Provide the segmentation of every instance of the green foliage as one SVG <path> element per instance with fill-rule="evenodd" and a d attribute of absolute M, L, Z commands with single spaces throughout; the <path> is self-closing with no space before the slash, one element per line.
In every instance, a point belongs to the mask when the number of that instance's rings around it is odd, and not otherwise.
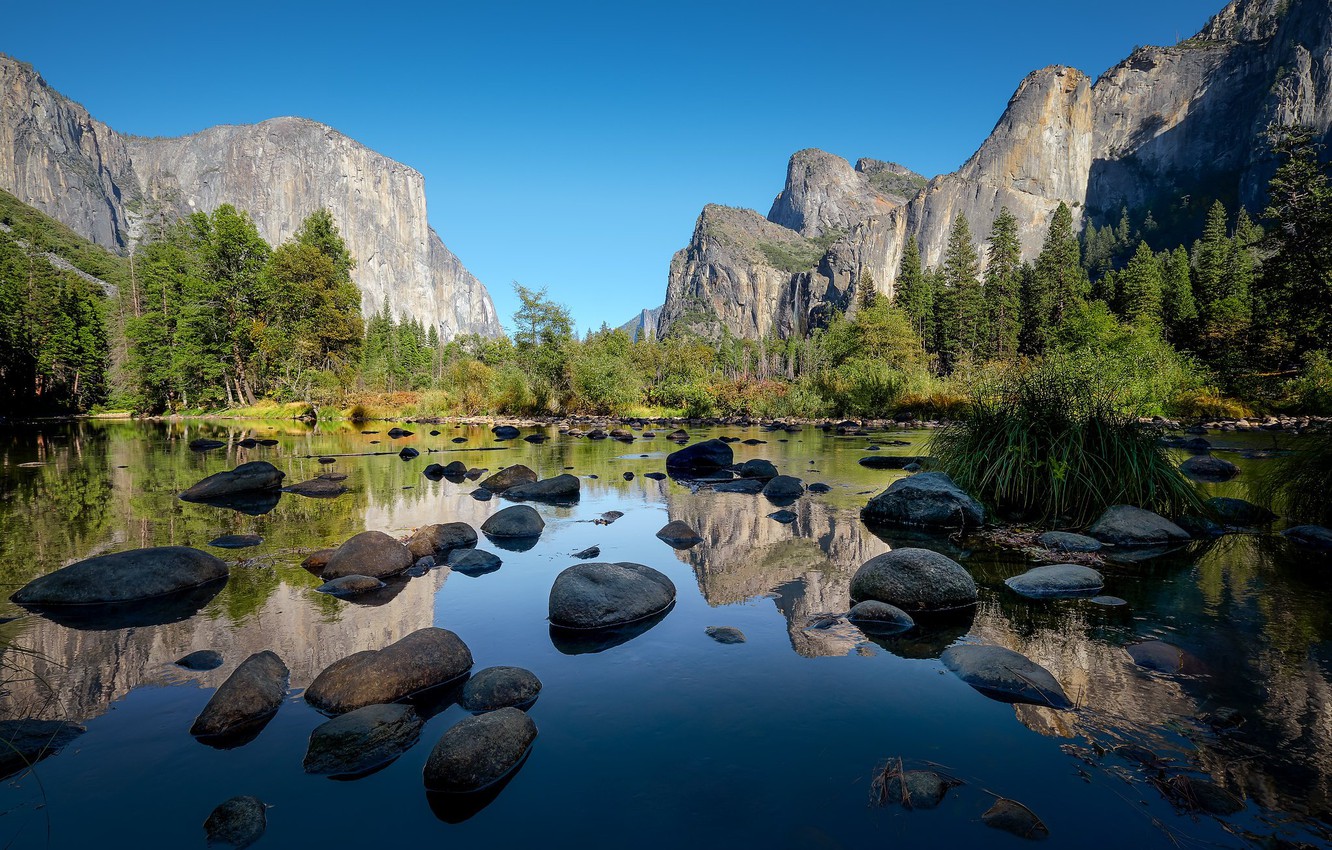
<path fill-rule="evenodd" d="M 985 322 L 988 333 L 982 352 L 985 356 L 1008 361 L 1016 359 L 1021 329 L 1021 292 L 1022 280 L 1021 245 L 1016 220 L 1007 207 L 1003 207 L 994 222 L 988 241 L 989 258 L 986 269 L 983 296 L 985 308 Z"/>
<path fill-rule="evenodd" d="M 1124 316 L 1130 321 L 1148 323 L 1160 323 L 1162 316 L 1162 273 L 1160 261 L 1144 240 L 1139 243 L 1137 250 L 1119 278 L 1120 300 Z"/>
<path fill-rule="evenodd" d="M 1299 412 L 1314 415 L 1332 415 L 1332 355 L 1326 350 L 1316 350 L 1305 354 L 1302 368 L 1298 377 L 1292 380 L 1287 390 L 1287 394 Z"/>
<path fill-rule="evenodd" d="M 1302 438 L 1298 450 L 1266 461 L 1251 487 L 1254 500 L 1268 507 L 1291 524 L 1314 524 L 1332 526 L 1332 489 L 1327 485 L 1332 479 L 1332 434 L 1325 432 Z"/>
<path fill-rule="evenodd" d="M 773 268 L 792 273 L 796 273 L 814 268 L 826 252 L 827 246 L 821 242 L 812 240 L 777 242 L 761 239 L 757 244 L 766 264 Z"/>
<path fill-rule="evenodd" d="M 934 337 L 934 295 L 929 280 L 924 273 L 918 244 L 915 235 L 910 235 L 903 253 L 896 285 L 894 303 L 909 319 L 916 337 L 923 342 Z"/>
<path fill-rule="evenodd" d="M 929 447 L 939 469 L 949 474 L 959 486 L 986 502 L 1002 516 L 1078 526 L 1087 524 L 1112 504 L 1131 504 L 1173 516 L 1200 509 L 1200 498 L 1150 430 L 1143 429 L 1124 411 L 1133 405 L 1109 373 L 1092 360 L 1060 355 L 1010 368 L 975 387 L 969 415 L 937 432 Z"/>
<path fill-rule="evenodd" d="M 1023 299 L 1024 325 L 1022 331 L 1022 352 L 1031 355 L 1040 355 L 1049 348 L 1054 335 L 1068 313 L 1090 294 L 1090 285 L 1086 272 L 1081 265 L 1079 244 L 1073 230 L 1072 212 L 1062 201 L 1054 213 L 1042 250 L 1030 274 L 1024 275 Z"/>

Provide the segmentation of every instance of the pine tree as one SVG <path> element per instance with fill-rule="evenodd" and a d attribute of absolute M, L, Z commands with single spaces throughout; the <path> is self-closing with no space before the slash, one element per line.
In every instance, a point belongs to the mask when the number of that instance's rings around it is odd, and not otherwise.
<path fill-rule="evenodd" d="M 1224 278 L 1231 246 L 1227 228 L 1227 212 L 1221 201 L 1216 201 L 1209 210 L 1202 236 L 1194 245 L 1192 255 L 1193 272 L 1196 298 L 1205 323 L 1213 305 L 1223 297 Z"/>
<path fill-rule="evenodd" d="M 859 310 L 865 310 L 873 307 L 877 299 L 877 294 L 873 277 L 868 270 L 862 270 L 856 286 Z"/>
<path fill-rule="evenodd" d="M 1160 262 L 1146 242 L 1142 241 L 1120 277 L 1122 311 L 1125 318 L 1134 322 L 1160 323 L 1162 315 L 1162 275 Z"/>
<path fill-rule="evenodd" d="M 925 344 L 927 349 L 932 349 L 934 314 L 934 294 L 929 280 L 923 271 L 918 244 L 914 235 L 909 237 L 903 253 L 896 283 L 893 305 L 905 313 L 917 335 Z"/>
<path fill-rule="evenodd" d="M 1022 346 L 1024 353 L 1035 355 L 1043 354 L 1053 341 L 1054 334 L 1072 308 L 1090 295 L 1090 284 L 1080 261 L 1079 245 L 1073 230 L 1072 212 L 1062 201 L 1054 213 L 1042 250 L 1036 261 L 1024 295 L 1024 323 Z"/>
<path fill-rule="evenodd" d="M 964 215 L 959 214 L 952 226 L 943 262 L 944 296 L 939 308 L 939 331 L 941 366 L 947 372 L 955 368 L 962 358 L 977 354 L 986 338 L 984 300 L 979 279 L 979 255 L 973 243 L 968 221 Z"/>
<path fill-rule="evenodd" d="M 984 299 L 988 329 L 988 342 L 984 355 L 1008 361 L 1016 358 L 1021 327 L 1020 310 L 1021 269 L 1021 247 L 1016 219 L 1005 205 L 994 221 L 988 241 L 989 259 L 985 274 Z"/>
<path fill-rule="evenodd" d="M 1171 340 L 1178 344 L 1184 343 L 1192 339 L 1193 329 L 1197 316 L 1188 252 L 1181 245 L 1163 259 L 1161 306 L 1162 319 Z"/>

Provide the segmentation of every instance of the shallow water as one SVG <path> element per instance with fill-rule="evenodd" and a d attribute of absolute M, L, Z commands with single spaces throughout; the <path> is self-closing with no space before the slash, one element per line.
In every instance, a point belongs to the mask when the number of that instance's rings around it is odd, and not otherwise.
<path fill-rule="evenodd" d="M 191 846 L 203 843 L 202 822 L 217 802 L 253 793 L 271 805 L 263 847 L 449 841 L 449 846 L 676 847 L 692 843 L 779 848 L 854 848 L 902 841 L 924 846 L 1002 846 L 1021 840 L 983 825 L 979 815 L 1000 795 L 1022 801 L 1048 824 L 1053 846 L 1168 847 L 1193 840 L 1242 847 L 1247 834 L 1325 843 L 1332 814 L 1332 589 L 1329 566 L 1290 552 L 1273 536 L 1241 536 L 1147 565 L 1107 570 L 1107 592 L 1129 600 L 1129 610 L 1100 608 L 1085 600 L 1032 602 L 1015 597 L 1001 581 L 1027 568 L 1019 556 L 965 550 L 945 538 L 923 542 L 959 557 L 983 587 L 974 619 L 875 643 L 849 627 L 807 628 L 820 614 L 846 612 L 851 575 L 870 556 L 921 540 L 874 534 L 859 521 L 858 508 L 900 474 L 857 465 L 873 441 L 910 440 L 883 453 L 924 454 L 927 433 L 842 437 L 733 428 L 691 429 L 691 434 L 766 440 L 760 445 L 731 444 L 738 460 L 766 456 L 784 472 L 834 487 L 799 499 L 791 526 L 766 518 L 776 508 L 759 496 L 717 493 L 646 478 L 676 446 L 659 437 L 630 444 L 552 436 L 548 443 L 496 442 L 486 429 L 406 425 L 416 436 L 390 441 L 386 422 L 359 427 L 235 422 L 146 423 L 88 422 L 0 430 L 0 576 L 6 596 L 31 578 L 91 554 L 149 545 L 198 545 L 226 533 L 258 533 L 261 547 L 215 553 L 234 564 L 229 584 L 193 617 L 161 625 L 99 631 L 70 628 L 3 604 L 0 715 L 69 717 L 89 730 L 64 751 L 0 787 L 0 842 L 7 846 Z M 420 773 L 434 741 L 466 712 L 448 699 L 435 701 L 420 743 L 387 768 L 351 782 L 305 775 L 301 763 L 309 733 L 324 719 L 302 701 L 300 691 L 331 662 L 431 625 L 453 629 L 469 644 L 479 668 L 499 664 L 527 666 L 545 683 L 531 714 L 541 731 L 526 763 L 487 805 L 471 812 L 425 794 Z M 547 478 L 569 467 L 584 480 L 576 507 L 538 507 L 548 525 L 538 544 L 522 553 L 479 543 L 504 558 L 501 570 L 475 578 L 441 569 L 392 586 L 369 606 L 315 594 L 319 580 L 298 566 L 305 554 L 371 528 L 399 535 L 434 521 L 480 522 L 507 502 L 472 500 L 474 485 L 426 480 L 424 465 L 454 460 L 492 469 L 522 461 Z M 596 544 L 603 560 L 640 562 L 667 573 L 680 591 L 675 608 L 645 631 L 615 646 L 575 645 L 553 638 L 545 618 L 548 587 L 573 553 Z M 291 667 L 292 695 L 253 742 L 220 751 L 193 740 L 187 729 L 214 689 L 245 656 L 268 648 Z M 178 501 L 174 495 L 203 476 L 254 459 L 271 460 L 295 483 L 323 472 L 315 457 L 371 451 L 394 453 L 337 459 L 351 492 L 330 501 L 287 495 L 260 517 Z M 991 701 L 946 672 L 937 656 L 956 640 L 990 640 L 1023 652 L 1050 669 L 1082 708 L 1064 713 Z M 1208 778 L 1247 798 L 1246 810 L 1223 820 L 1176 810 L 1148 780 L 1156 773 L 1109 751 L 1120 742 L 1149 747 L 1175 772 Z M 900 756 L 909 766 L 933 763 L 967 783 L 932 812 L 869 805 L 875 767 Z M 1122 647 L 1146 638 L 1163 638 L 1191 653 L 1190 676 L 1152 673 L 1135 666 Z M 697 528 L 705 542 L 678 552 L 653 536 L 671 518 Z M 219 670 L 189 674 L 171 662 L 196 649 L 216 649 L 226 658 Z M 1219 446 L 1270 448 L 1271 435 L 1215 435 Z M 740 628 L 748 642 L 721 646 L 704 633 L 713 624 Z M 1246 469 L 1239 480 L 1211 490 L 1243 496 L 1243 479 L 1262 463 L 1223 453 Z M 201 435 L 230 441 L 228 448 L 196 454 L 186 444 Z M 244 436 L 277 437 L 279 446 L 247 450 L 233 445 Z M 590 521 L 612 508 L 626 515 L 608 527 Z M 395 453 L 406 444 L 423 452 L 405 463 Z"/>

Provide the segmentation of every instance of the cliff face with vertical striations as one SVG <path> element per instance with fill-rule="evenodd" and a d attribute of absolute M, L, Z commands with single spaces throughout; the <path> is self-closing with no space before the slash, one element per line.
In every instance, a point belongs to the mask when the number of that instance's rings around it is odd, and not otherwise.
<path fill-rule="evenodd" d="M 366 312 L 378 311 L 385 302 L 393 313 L 436 326 L 445 339 L 463 333 L 500 334 L 500 325 L 488 291 L 446 247 L 428 223 L 423 175 L 371 150 L 325 125 L 299 118 L 276 118 L 253 125 L 214 127 L 189 136 L 164 140 L 122 136 L 49 87 L 31 67 L 0 55 L 0 186 L 104 247 L 121 251 L 131 250 L 147 222 L 210 210 L 225 203 L 250 212 L 265 239 L 275 245 L 291 237 L 307 215 L 324 206 L 329 209 L 358 265 L 353 273 Z"/>
<path fill-rule="evenodd" d="M 727 279 L 769 277 L 769 285 L 747 292 L 747 307 L 718 309 L 714 323 L 744 337 L 808 332 L 834 309 L 854 308 L 853 287 L 867 274 L 878 291 L 891 295 L 906 241 L 915 235 L 927 266 L 940 263 L 953 221 L 965 214 L 977 239 L 987 233 L 1000 209 L 1007 206 L 1019 222 L 1024 259 L 1038 254 L 1051 214 L 1061 201 L 1071 206 L 1078 221 L 1117 219 L 1120 210 L 1188 206 L 1200 219 L 1208 204 L 1184 204 L 1184 199 L 1217 199 L 1258 212 L 1265 203 L 1265 187 L 1274 167 L 1265 136 L 1270 124 L 1307 124 L 1326 142 L 1332 132 L 1332 0 L 1233 0 L 1196 36 L 1171 47 L 1142 47 L 1094 81 L 1077 69 L 1055 66 L 1033 72 L 1021 83 L 994 129 L 978 151 L 956 172 L 934 178 L 921 190 L 899 183 L 897 197 L 874 182 L 875 160 L 861 160 L 854 171 L 844 160 L 816 151 L 800 151 L 791 158 L 786 185 L 769 214 L 768 220 L 805 239 L 840 234 L 822 256 L 782 276 L 755 269 L 732 268 L 719 289 L 706 275 L 689 275 L 707 264 L 672 264 L 660 333 L 670 332 L 670 320 L 684 311 L 672 301 L 686 296 L 694 307 L 725 299 Z M 683 254 L 700 256 L 707 247 L 699 231 Z M 748 320 L 759 315 L 771 318 L 765 326 Z"/>

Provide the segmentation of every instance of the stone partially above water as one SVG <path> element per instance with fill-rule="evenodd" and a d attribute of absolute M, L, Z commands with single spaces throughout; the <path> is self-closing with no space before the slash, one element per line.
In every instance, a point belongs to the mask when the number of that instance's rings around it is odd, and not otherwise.
<path fill-rule="evenodd" d="M 367 576 L 379 579 L 400 573 L 408 569 L 416 560 L 406 545 L 380 531 L 365 531 L 352 537 L 335 550 L 321 574 L 324 579 L 329 580 L 354 575 Z"/>
<path fill-rule="evenodd" d="M 477 671 L 464 686 L 461 702 L 462 706 L 472 712 L 487 712 L 509 707 L 521 708 L 530 705 L 539 695 L 542 685 L 538 677 L 530 671 L 523 668 L 508 666 L 496 666 Z"/>
<path fill-rule="evenodd" d="M 413 557 L 417 559 L 433 555 L 438 562 L 446 559 L 449 553 L 456 549 L 473 547 L 479 540 L 476 531 L 464 521 L 426 525 L 417 529 L 406 542 L 407 547 Z"/>
<path fill-rule="evenodd" d="M 746 637 L 741 630 L 733 627 L 723 626 L 710 626 L 705 629 L 706 635 L 718 643 L 730 645 L 743 643 L 747 642 Z"/>
<path fill-rule="evenodd" d="M 502 492 L 511 487 L 536 482 L 538 478 L 537 474 L 527 466 L 520 464 L 514 464 L 499 471 L 480 482 L 479 486 L 493 493 Z"/>
<path fill-rule="evenodd" d="M 1150 511 L 1127 505 L 1118 505 L 1108 508 L 1088 530 L 1090 536 L 1104 543 L 1122 547 L 1151 547 L 1186 543 L 1191 539 L 1189 534 L 1173 522 Z"/>
<path fill-rule="evenodd" d="M 210 814 L 204 824 L 207 842 L 211 846 L 229 847 L 238 850 L 249 847 L 262 837 L 266 829 L 266 805 L 256 797 L 245 795 L 231 798 L 218 805 Z"/>
<path fill-rule="evenodd" d="M 502 560 L 494 554 L 480 549 L 456 549 L 448 555 L 448 566 L 453 570 L 468 576 L 477 576 L 496 571 L 502 566 Z"/>
<path fill-rule="evenodd" d="M 537 736 L 537 727 L 528 714 L 516 708 L 510 707 L 462 719 L 443 734 L 432 751 L 423 771 L 425 787 L 432 791 L 450 793 L 469 793 L 481 790 L 500 781 L 520 764 Z"/>
<path fill-rule="evenodd" d="M 769 460 L 757 458 L 745 462 L 739 469 L 739 474 L 742 478 L 766 480 L 776 478 L 778 474 L 777 468 Z"/>
<path fill-rule="evenodd" d="M 217 737 L 236 734 L 265 722 L 278 710 L 286 696 L 289 678 L 288 668 L 276 654 L 270 651 L 262 651 L 252 655 L 242 662 L 214 693 L 191 727 L 190 733 L 197 737 Z"/>
<path fill-rule="evenodd" d="M 873 599 L 869 599 L 858 603 L 851 608 L 847 615 L 848 621 L 865 631 L 871 633 L 892 633 L 906 631 L 916 626 L 913 618 L 906 612 L 894 605 Z"/>
<path fill-rule="evenodd" d="M 216 473 L 205 478 L 178 495 L 181 500 L 193 502 L 202 502 L 242 494 L 278 490 L 285 474 L 266 461 L 254 461 L 237 466 L 231 470 Z"/>
<path fill-rule="evenodd" d="M 644 565 L 624 562 L 616 563 L 591 562 L 571 566 L 560 573 L 553 584 L 549 596 L 549 618 L 552 625 L 570 629 L 594 629 L 611 627 L 639 621 L 666 610 L 675 600 L 676 588 L 669 578 L 660 572 Z"/>
<path fill-rule="evenodd" d="M 1251 528 L 1269 525 L 1278 518 L 1276 514 L 1266 508 L 1243 499 L 1227 497 L 1212 497 L 1204 503 L 1220 521 L 1230 526 Z"/>
<path fill-rule="evenodd" d="M 1104 585 L 1104 579 L 1100 572 L 1088 567 L 1072 564 L 1055 564 L 1035 567 L 1020 575 L 1011 577 L 1005 581 L 1006 585 L 1020 595 L 1031 598 L 1047 598 L 1087 596 L 1097 593 Z"/>
<path fill-rule="evenodd" d="M 1019 653 L 998 646 L 988 645 L 964 644 L 948 648 L 941 657 L 944 665 L 966 683 L 990 697 L 1008 702 L 1027 703 L 1062 709 L 1072 708 L 1072 704 L 1059 683 L 1047 670 Z"/>
<path fill-rule="evenodd" d="M 57 753 L 85 732 L 86 728 L 76 723 L 60 720 L 13 719 L 0 721 L 0 780 L 19 773 L 41 760 Z"/>
<path fill-rule="evenodd" d="M 1236 465 L 1226 460 L 1209 455 L 1201 455 L 1187 459 L 1179 468 L 1184 475 L 1195 481 L 1214 483 L 1229 481 L 1239 475 L 1240 471 Z"/>
<path fill-rule="evenodd" d="M 937 807 L 945 798 L 949 790 L 962 784 L 959 780 L 943 776 L 933 771 L 923 770 L 909 770 L 901 772 L 893 771 L 884 787 L 885 798 L 889 802 L 898 803 L 908 809 L 932 809 Z"/>
<path fill-rule="evenodd" d="M 932 528 L 974 528 L 983 525 L 985 515 L 984 508 L 956 485 L 947 474 L 937 473 L 921 473 L 896 481 L 882 493 L 872 498 L 860 513 L 865 522 L 911 527 Z"/>
<path fill-rule="evenodd" d="M 703 541 L 702 537 L 690 526 L 681 520 L 673 520 L 656 533 L 657 537 L 677 549 L 687 549 Z"/>
<path fill-rule="evenodd" d="M 1332 530 L 1326 527 L 1314 525 L 1305 525 L 1288 528 L 1281 533 L 1285 538 L 1301 548 L 1324 552 L 1332 552 Z"/>
<path fill-rule="evenodd" d="M 762 491 L 763 495 L 770 500 L 777 502 L 787 502 L 798 498 L 804 494 L 805 487 L 802 480 L 792 476 L 778 475 L 767 482 Z"/>
<path fill-rule="evenodd" d="M 1045 549 L 1056 552 L 1089 553 L 1100 551 L 1104 546 L 1101 542 L 1091 537 L 1074 533 L 1059 531 L 1050 531 L 1039 535 L 1037 542 Z"/>
<path fill-rule="evenodd" d="M 734 459 L 732 450 L 728 444 L 720 440 L 714 439 L 688 446 L 668 455 L 666 462 L 667 469 L 681 473 L 711 472 L 731 466 Z"/>
<path fill-rule="evenodd" d="M 875 600 L 895 606 L 910 614 L 945 612 L 974 606 L 979 595 L 975 581 L 960 564 L 932 550 L 904 548 L 890 551 L 871 559 L 861 566 L 852 578 L 850 592 L 853 601 Z"/>
<path fill-rule="evenodd" d="M 481 531 L 489 537 L 502 539 L 509 538 L 532 538 L 540 536 L 545 526 L 544 521 L 535 509 L 526 505 L 516 505 L 501 510 L 490 516 L 481 526 Z"/>
<path fill-rule="evenodd" d="M 1017 836 L 1033 840 L 1045 839 L 1049 836 L 1048 827 L 1026 806 L 1016 801 L 1000 797 L 982 816 L 982 820 L 987 826 L 1009 832 Z"/>
<path fill-rule="evenodd" d="M 46 606 L 84 605 L 98 603 L 129 603 L 165 596 L 224 579 L 229 575 L 229 565 L 210 554 L 190 547 L 166 546 L 131 550 L 93 557 L 67 566 L 34 580 L 12 595 L 11 600 L 23 605 Z"/>
<path fill-rule="evenodd" d="M 363 707 L 331 719 L 316 727 L 311 734 L 303 764 L 306 773 L 322 775 L 345 776 L 360 774 L 392 761 L 412 747 L 418 739 L 423 723 L 413 706 L 398 704 L 376 704 Z"/>
<path fill-rule="evenodd" d="M 305 691 L 305 700 L 326 714 L 340 714 L 369 705 L 392 703 L 457 679 L 471 668 L 473 661 L 470 649 L 454 632 L 427 626 L 382 649 L 358 652 L 331 664 L 320 673 Z"/>
<path fill-rule="evenodd" d="M 561 503 L 578 501 L 580 494 L 580 483 L 578 478 L 569 474 L 562 474 L 552 478 L 512 486 L 503 491 L 503 497 L 512 500 L 556 502 Z"/>
<path fill-rule="evenodd" d="M 385 582 L 373 577 L 353 574 L 341 577 L 328 581 L 316 588 L 316 592 L 342 597 L 353 596 L 375 591 L 385 587 Z"/>
<path fill-rule="evenodd" d="M 181 668 L 193 671 L 207 671 L 215 669 L 221 666 L 223 662 L 223 656 L 215 650 L 197 650 L 178 659 L 175 664 Z"/>

